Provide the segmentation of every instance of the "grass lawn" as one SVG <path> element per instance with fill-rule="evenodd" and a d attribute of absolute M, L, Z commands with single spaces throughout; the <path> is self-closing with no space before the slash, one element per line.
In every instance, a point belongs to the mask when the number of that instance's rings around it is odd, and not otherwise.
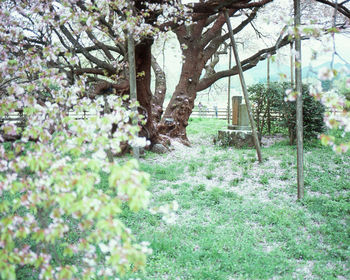
<path fill-rule="evenodd" d="M 141 168 L 151 174 L 152 182 L 149 190 L 153 193 L 152 207 L 176 200 L 179 204 L 175 224 L 166 224 L 160 215 L 153 215 L 145 211 L 137 213 L 126 212 L 122 217 L 140 241 L 149 241 L 153 250 L 144 273 L 125 277 L 145 279 L 350 279 L 350 153 L 339 155 L 315 142 L 305 144 L 305 199 L 300 202 L 296 201 L 296 148 L 288 145 L 286 140 L 262 149 L 264 160 L 262 164 L 257 163 L 255 150 L 217 147 L 213 144 L 212 139 L 218 129 L 226 126 L 226 122 L 215 119 L 195 119 L 190 122 L 188 134 L 193 147 L 185 147 L 177 143 L 173 143 L 175 150 L 165 155 L 147 154 L 145 159 L 141 159 Z"/>

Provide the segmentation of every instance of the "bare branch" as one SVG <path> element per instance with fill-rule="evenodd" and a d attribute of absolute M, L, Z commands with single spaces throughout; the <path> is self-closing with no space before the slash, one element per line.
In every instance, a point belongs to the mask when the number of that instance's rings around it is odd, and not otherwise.
<path fill-rule="evenodd" d="M 349 19 L 350 19 L 350 10 L 346 7 L 343 5 L 346 4 L 348 1 L 349 3 L 349 0 L 341 2 L 342 3 L 336 3 L 326 0 L 316 0 L 314 1 L 319 2 L 332 7 L 338 11 L 340 13 Z"/>
<path fill-rule="evenodd" d="M 91 31 L 86 31 L 87 34 L 91 41 L 103 51 L 107 58 L 111 61 L 115 60 L 114 59 L 113 55 L 110 52 L 108 48 L 105 44 L 101 42 L 95 37 Z"/>
<path fill-rule="evenodd" d="M 66 37 L 72 44 L 76 46 L 77 50 L 81 52 L 88 60 L 96 64 L 99 68 L 103 68 L 107 70 L 110 74 L 114 74 L 116 72 L 115 71 L 114 67 L 110 64 L 105 62 L 90 54 L 73 36 L 63 24 L 60 28 L 63 33 Z"/>

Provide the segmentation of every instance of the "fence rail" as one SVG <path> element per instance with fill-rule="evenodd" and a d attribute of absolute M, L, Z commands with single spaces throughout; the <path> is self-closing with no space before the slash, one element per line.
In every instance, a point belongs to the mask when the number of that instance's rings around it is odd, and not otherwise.
<path fill-rule="evenodd" d="M 223 108 L 221 108 L 216 111 L 213 109 L 206 109 L 200 110 L 196 109 L 192 111 L 191 117 L 212 118 L 216 118 L 220 119 L 227 120 L 227 109 Z M 278 112 L 271 112 L 271 120 L 276 120 L 280 118 L 281 118 L 281 114 Z M 230 120 L 232 117 L 232 112 L 230 109 Z M 263 116 L 263 114 L 260 114 L 260 120 Z"/>
<path fill-rule="evenodd" d="M 17 112 L 13 112 L 11 113 L 5 114 L 2 118 L 0 115 L 0 123 L 1 125 L 4 121 L 11 122 L 22 122 L 26 120 L 26 116 L 21 113 Z M 68 112 L 69 116 L 73 117 L 76 119 L 86 119 L 93 116 L 95 116 L 98 114 L 91 112 L 79 112 L 79 113 L 72 111 L 70 111 Z"/>
<path fill-rule="evenodd" d="M 194 109 L 191 114 L 190 117 L 201 118 L 216 118 L 224 120 L 227 120 L 227 109 L 225 108 L 218 108 L 218 110 L 217 111 L 213 109 L 201 109 L 203 110 Z M 0 118 L 0 126 L 4 121 L 9 122 L 20 123 L 24 123 L 26 119 L 24 118 L 26 117 L 19 113 L 11 113 L 1 117 Z M 85 112 L 77 113 L 72 111 L 68 113 L 70 116 L 75 118 L 76 119 L 86 119 L 93 116 L 96 116 L 96 114 L 91 112 Z M 271 112 L 271 121 L 276 120 L 281 118 L 281 113 L 277 112 Z M 260 120 L 263 116 L 263 114 L 260 114 Z M 232 114 L 232 111 L 230 111 L 230 114 Z M 232 117 L 231 115 L 230 120 Z"/>
<path fill-rule="evenodd" d="M 204 109 L 200 110 L 198 109 L 194 109 L 192 112 L 191 117 L 195 117 L 212 118 L 227 119 L 227 109 L 223 108 L 218 108 L 218 110 L 210 109 Z"/>

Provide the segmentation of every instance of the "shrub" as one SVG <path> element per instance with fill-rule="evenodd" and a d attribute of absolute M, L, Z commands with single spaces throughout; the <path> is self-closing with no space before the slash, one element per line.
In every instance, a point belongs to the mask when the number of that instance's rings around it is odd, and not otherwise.
<path fill-rule="evenodd" d="M 323 117 L 325 111 L 325 107 L 318 101 L 313 98 L 309 93 L 309 86 L 304 84 L 302 88 L 303 110 L 303 135 L 305 139 L 310 139 L 314 138 L 319 134 L 323 132 L 325 128 Z M 282 111 L 283 117 L 281 120 L 284 127 L 288 128 L 290 144 L 294 144 L 296 137 L 296 102 L 289 102 L 284 100 L 285 91 L 292 86 L 288 83 L 281 83 L 281 87 L 279 103 L 277 103 L 276 109 L 280 109 Z"/>
<path fill-rule="evenodd" d="M 270 134 L 272 130 L 272 124 L 276 127 L 278 126 L 277 120 L 273 113 L 274 104 L 277 104 L 279 101 L 279 89 L 276 84 L 272 84 L 268 89 L 265 84 L 259 83 L 249 87 L 248 91 L 250 95 L 250 98 L 253 104 L 253 111 L 259 136 L 261 138 L 262 135 L 266 133 Z"/>
<path fill-rule="evenodd" d="M 263 134 L 264 132 L 269 131 L 268 126 L 268 114 L 278 114 L 280 117 L 277 124 L 287 129 L 288 129 L 290 144 L 295 143 L 296 133 L 296 102 L 285 101 L 285 91 L 291 87 L 291 83 L 271 83 L 270 88 L 263 84 L 259 84 L 249 87 L 248 92 L 249 90 L 254 107 L 254 112 L 255 118 L 259 132 Z M 304 138 L 309 139 L 316 137 L 320 133 L 324 131 L 324 126 L 323 115 L 325 111 L 325 107 L 321 103 L 317 101 L 309 94 L 308 85 L 303 85 L 303 90 L 302 94 L 303 98 L 303 124 Z"/>

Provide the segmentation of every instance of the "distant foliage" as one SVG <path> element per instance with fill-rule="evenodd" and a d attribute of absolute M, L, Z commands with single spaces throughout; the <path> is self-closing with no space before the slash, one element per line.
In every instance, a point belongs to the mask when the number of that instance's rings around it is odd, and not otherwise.
<path fill-rule="evenodd" d="M 264 84 L 258 84 L 251 86 L 248 90 L 255 108 L 254 112 L 255 114 L 255 118 L 259 132 L 262 133 L 268 131 L 268 114 L 274 114 L 279 113 L 281 117 L 277 124 L 275 121 L 272 125 L 278 125 L 288 129 L 290 143 L 293 144 L 296 137 L 296 103 L 285 100 L 285 92 L 291 88 L 291 83 L 280 83 L 274 82 L 276 83 L 271 83 L 269 88 Z M 322 104 L 314 99 L 309 93 L 308 86 L 303 84 L 303 114 L 304 138 L 309 139 L 313 138 L 324 131 L 325 127 L 323 119 L 325 108 Z"/>

